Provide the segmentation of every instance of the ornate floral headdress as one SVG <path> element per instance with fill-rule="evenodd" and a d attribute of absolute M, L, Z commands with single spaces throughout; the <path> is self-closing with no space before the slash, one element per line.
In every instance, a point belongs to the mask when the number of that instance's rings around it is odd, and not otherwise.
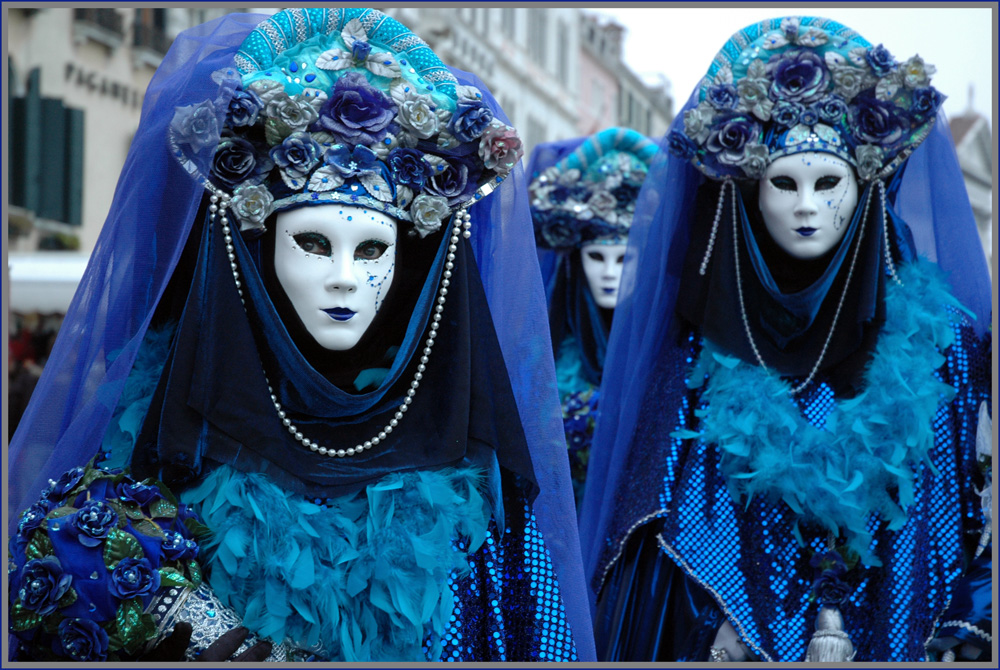
<path fill-rule="evenodd" d="M 236 56 L 235 67 L 215 73 L 220 86 L 232 95 L 226 106 L 210 100 L 178 109 L 170 126 L 170 142 L 179 161 L 234 212 L 244 235 L 259 235 L 269 214 L 297 205 L 336 202 L 369 207 L 410 223 L 421 236 L 437 231 L 454 210 L 491 192 L 519 161 L 523 148 L 515 130 L 496 118 L 477 87 L 461 86 L 425 42 L 394 19 L 372 9 L 286 9 L 253 30 Z"/>
<path fill-rule="evenodd" d="M 539 246 L 560 250 L 574 248 L 594 241 L 621 242 L 627 237 L 635 207 L 635 201 L 657 148 L 655 144 L 634 130 L 623 128 L 609 128 L 592 136 L 565 159 L 543 171 L 530 184 L 531 210 Z"/>
<path fill-rule="evenodd" d="M 882 45 L 873 46 L 848 28 L 827 19 L 792 17 L 765 21 L 738 32 L 717 55 L 700 88 L 698 105 L 684 113 L 684 131 L 673 131 L 669 137 L 670 152 L 691 162 L 711 179 L 760 179 L 770 161 L 780 156 L 805 151 L 821 151 L 834 154 L 854 165 L 862 182 L 890 176 L 929 133 L 944 96 L 930 85 L 930 76 L 936 70 L 917 55 L 900 64 Z"/>

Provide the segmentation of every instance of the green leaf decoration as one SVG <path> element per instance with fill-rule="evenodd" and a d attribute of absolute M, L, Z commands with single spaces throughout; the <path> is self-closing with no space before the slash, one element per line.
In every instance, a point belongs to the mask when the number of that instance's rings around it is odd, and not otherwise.
<path fill-rule="evenodd" d="M 97 480 L 105 478 L 110 478 L 114 477 L 107 472 L 98 468 L 94 468 L 91 464 L 88 464 L 83 477 L 73 491 L 79 493 L 88 488 Z"/>
<path fill-rule="evenodd" d="M 161 497 L 176 506 L 179 504 L 178 500 L 166 485 L 160 481 L 152 478 L 148 478 L 143 480 L 142 484 L 156 487 L 159 491 Z"/>
<path fill-rule="evenodd" d="M 121 505 L 125 515 L 128 519 L 135 520 L 144 518 L 144 515 L 140 506 L 135 501 L 127 501 Z"/>
<path fill-rule="evenodd" d="M 136 597 L 122 602 L 119 607 L 116 616 L 116 624 L 118 632 L 122 639 L 123 647 L 128 653 L 132 653 L 146 641 L 141 626 L 142 605 L 140 598 Z"/>
<path fill-rule="evenodd" d="M 57 635 L 59 625 L 63 618 L 63 617 L 57 614 L 53 614 L 44 618 L 42 624 L 42 629 L 47 633 L 53 635 Z"/>
<path fill-rule="evenodd" d="M 51 511 L 46 515 L 47 519 L 55 519 L 67 516 L 77 511 L 77 508 L 72 506 L 61 506 Z"/>
<path fill-rule="evenodd" d="M 20 600 L 17 600 L 10 610 L 10 622 L 11 630 L 15 632 L 21 632 L 29 630 L 39 625 L 42 621 L 43 617 L 33 611 L 24 608 Z"/>
<path fill-rule="evenodd" d="M 123 648 L 124 642 L 122 636 L 119 634 L 116 621 L 109 621 L 101 625 L 107 632 L 109 640 L 109 650 L 117 651 Z"/>
<path fill-rule="evenodd" d="M 184 520 L 184 524 L 199 543 L 206 539 L 210 538 L 212 534 L 211 530 L 197 519 L 192 516 Z"/>
<path fill-rule="evenodd" d="M 181 572 L 174 568 L 163 567 L 158 570 L 161 578 L 161 585 L 166 586 L 173 586 L 192 589 L 196 588 L 192 583 L 185 578 Z"/>
<path fill-rule="evenodd" d="M 137 540 L 131 534 L 118 529 L 111 531 L 105 542 L 103 556 L 104 562 L 109 570 L 113 569 L 122 558 L 129 557 L 139 559 L 143 558 L 143 552 Z"/>
<path fill-rule="evenodd" d="M 73 604 L 78 598 L 77 592 L 74 588 L 70 588 L 57 603 L 59 608 L 64 608 L 69 606 Z"/>
<path fill-rule="evenodd" d="M 192 560 L 187 565 L 187 572 L 189 577 L 195 588 L 197 588 L 201 584 L 203 577 L 199 562 Z"/>
<path fill-rule="evenodd" d="M 284 122 L 270 116 L 265 122 L 265 138 L 268 144 L 273 146 L 281 143 L 292 131 L 290 127 Z"/>
<path fill-rule="evenodd" d="M 147 519 L 144 519 L 133 524 L 133 529 L 138 532 L 146 536 L 164 538 L 165 534 L 159 525 Z"/>
<path fill-rule="evenodd" d="M 125 510 L 122 504 L 117 500 L 108 498 L 103 501 L 116 512 L 119 518 L 126 516 Z"/>
<path fill-rule="evenodd" d="M 177 515 L 178 509 L 177 505 L 163 498 L 160 498 L 149 505 L 150 512 L 150 516 L 154 518 L 175 518 Z"/>
<path fill-rule="evenodd" d="M 26 548 L 25 552 L 27 560 L 40 559 L 53 554 L 55 550 L 48 536 L 42 532 L 35 531 L 32 535 L 32 537 Z"/>

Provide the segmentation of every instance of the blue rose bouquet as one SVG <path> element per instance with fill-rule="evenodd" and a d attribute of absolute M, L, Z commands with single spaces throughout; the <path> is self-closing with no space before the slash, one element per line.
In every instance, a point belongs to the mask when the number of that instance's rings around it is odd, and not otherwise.
<path fill-rule="evenodd" d="M 575 497 L 576 497 L 578 506 L 582 500 L 598 408 L 599 391 L 593 387 L 570 394 L 566 399 L 563 408 L 564 431 L 566 435 L 571 474 Z"/>
<path fill-rule="evenodd" d="M 162 485 L 151 480 L 136 482 L 124 472 L 105 471 L 88 465 L 69 470 L 43 492 L 38 502 L 23 513 L 15 534 L 10 538 L 8 563 L 10 631 L 34 660 L 113 661 L 131 658 L 155 635 L 156 626 L 149 611 L 158 593 L 168 587 L 197 588 L 201 581 L 196 537 L 205 530 L 194 514 Z"/>

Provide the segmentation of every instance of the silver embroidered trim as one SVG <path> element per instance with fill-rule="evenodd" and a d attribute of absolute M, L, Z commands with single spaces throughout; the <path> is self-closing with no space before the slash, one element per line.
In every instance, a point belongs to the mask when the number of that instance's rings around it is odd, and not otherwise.
<path fill-rule="evenodd" d="M 372 9 L 368 11 L 360 17 L 360 22 L 366 33 L 370 36 L 373 31 L 373 27 L 385 16 L 381 11 Z"/>
<path fill-rule="evenodd" d="M 194 661 L 198 655 L 225 633 L 240 626 L 242 621 L 235 611 L 222 603 L 204 581 L 197 590 L 171 588 L 153 601 L 147 609 L 157 624 L 157 635 L 148 643 L 147 648 L 156 646 L 171 633 L 178 622 L 185 621 L 192 625 L 191 640 L 185 653 L 186 661 Z M 283 643 L 273 645 L 271 653 L 265 660 L 269 662 L 284 662 L 288 660 L 289 647 Z M 233 655 L 237 656 L 264 639 L 251 632 Z"/>
<path fill-rule="evenodd" d="M 951 627 L 957 627 L 966 630 L 975 635 L 988 642 L 992 642 L 993 639 L 991 634 L 968 622 L 960 620 L 951 620 L 940 623 L 940 628 Z"/>
<path fill-rule="evenodd" d="M 743 625 L 723 600 L 720 594 L 696 574 L 691 567 L 662 537 L 662 533 L 658 533 L 656 537 L 659 545 L 689 577 L 695 581 L 713 597 L 728 619 L 733 625 L 740 637 L 740 641 L 752 648 L 759 657 L 768 662 L 772 662 L 776 660 L 761 648 L 750 640 Z"/>
<path fill-rule="evenodd" d="M 342 17 L 343 10 L 339 8 L 326 11 L 326 24 L 324 28 L 324 32 L 329 35 L 332 34 L 342 26 L 341 16 Z"/>
<path fill-rule="evenodd" d="M 234 58 L 234 62 L 238 70 L 248 74 L 259 70 L 260 66 L 248 56 L 241 53 L 238 53 Z"/>
<path fill-rule="evenodd" d="M 668 508 L 661 508 L 641 518 L 632 525 L 624 534 L 618 544 L 616 553 L 606 564 L 602 573 L 599 581 L 596 585 L 595 592 L 600 593 L 608 574 L 622 554 L 626 544 L 634 532 L 641 526 L 657 518 L 663 517 L 670 513 Z"/>
<path fill-rule="evenodd" d="M 427 46 L 424 40 L 415 35 L 409 33 L 395 40 L 390 44 L 390 48 L 397 53 L 400 52 L 406 51 L 415 47 Z"/>
<path fill-rule="evenodd" d="M 296 34 L 297 42 L 304 42 L 307 38 L 307 29 L 305 15 L 305 10 L 301 9 L 290 9 L 289 11 Z"/>
<path fill-rule="evenodd" d="M 283 36 L 272 22 L 268 21 L 260 25 L 258 29 L 268 38 L 272 45 L 273 53 L 282 53 L 286 48 L 286 44 Z"/>

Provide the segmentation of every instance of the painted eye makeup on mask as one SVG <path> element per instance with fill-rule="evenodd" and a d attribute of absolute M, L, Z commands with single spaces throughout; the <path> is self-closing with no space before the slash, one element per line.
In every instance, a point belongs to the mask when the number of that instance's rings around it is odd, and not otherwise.
<path fill-rule="evenodd" d="M 330 257 L 332 254 L 332 245 L 329 239 L 325 236 L 316 232 L 306 232 L 293 235 L 293 239 L 300 249 L 310 254 Z"/>
<path fill-rule="evenodd" d="M 380 258 L 389 247 L 388 243 L 378 240 L 372 239 L 361 243 L 355 248 L 354 257 L 357 260 L 376 260 Z"/>

